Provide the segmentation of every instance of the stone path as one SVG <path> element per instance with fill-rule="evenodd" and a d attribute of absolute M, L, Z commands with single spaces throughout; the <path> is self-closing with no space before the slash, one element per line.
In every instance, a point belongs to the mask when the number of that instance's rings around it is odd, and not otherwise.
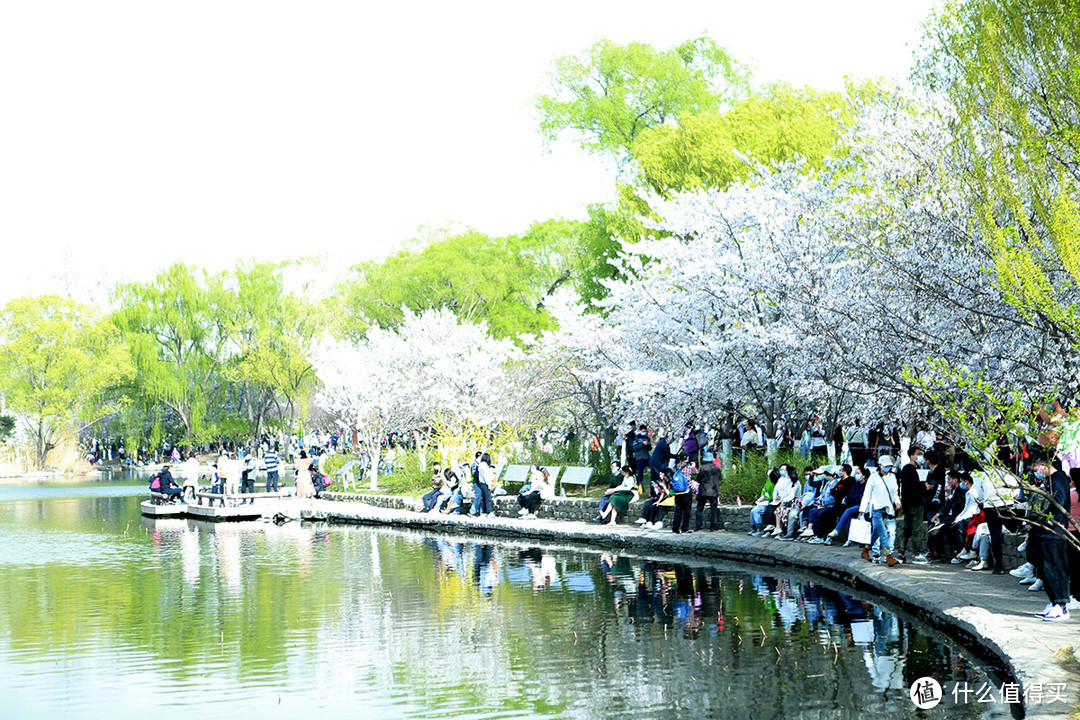
<path fill-rule="evenodd" d="M 743 533 L 721 531 L 677 535 L 668 530 L 647 532 L 636 525 L 601 526 L 578 522 L 438 515 L 375 507 L 361 503 L 318 500 L 300 514 L 306 520 L 398 526 L 464 534 L 533 539 L 553 543 L 581 544 L 598 548 L 732 560 L 754 565 L 783 566 L 809 570 L 858 588 L 885 595 L 922 620 L 942 628 L 963 642 L 977 643 L 1001 659 L 1021 686 L 1034 692 L 1038 686 L 1066 683 L 1069 703 L 1056 702 L 1028 703 L 1026 709 L 1028 718 L 1071 717 L 1080 695 L 1080 666 L 1066 667 L 1054 657 L 1062 648 L 1075 648 L 1080 654 L 1080 610 L 1068 621 L 1048 624 L 1033 615 L 1047 604 L 1045 592 L 1030 592 L 1009 575 L 994 576 L 986 572 L 972 572 L 950 564 L 908 565 L 891 568 L 862 561 L 857 549 L 749 537 Z"/>

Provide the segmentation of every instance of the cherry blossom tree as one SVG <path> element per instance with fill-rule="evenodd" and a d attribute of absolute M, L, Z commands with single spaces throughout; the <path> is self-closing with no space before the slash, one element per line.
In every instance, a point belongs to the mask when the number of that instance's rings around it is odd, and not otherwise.
<path fill-rule="evenodd" d="M 323 409 L 356 431 L 372 453 L 371 488 L 377 488 L 377 468 L 382 438 L 395 429 L 420 429 L 434 412 L 442 412 L 489 421 L 496 420 L 493 411 L 505 389 L 502 385 L 505 365 L 517 358 L 520 352 L 510 340 L 493 340 L 484 324 L 463 323 L 450 310 L 434 309 L 417 314 L 406 310 L 401 324 L 394 329 L 370 328 L 360 342 L 324 338 L 312 362 L 323 387 L 315 400 Z"/>

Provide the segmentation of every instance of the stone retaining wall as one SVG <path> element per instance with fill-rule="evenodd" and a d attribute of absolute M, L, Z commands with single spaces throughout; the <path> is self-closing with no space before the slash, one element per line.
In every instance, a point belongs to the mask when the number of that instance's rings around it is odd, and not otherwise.
<path fill-rule="evenodd" d="M 560 497 L 543 502 L 537 512 L 538 518 L 571 521 L 585 522 L 596 516 L 597 498 L 584 498 Z M 373 494 L 328 492 L 321 494 L 323 498 L 334 501 L 361 502 L 380 508 L 400 510 L 415 510 L 419 501 L 408 497 Z M 719 511 L 720 529 L 735 532 L 748 530 L 751 506 L 720 506 Z M 1023 538 L 1014 534 L 1008 534 L 1003 537 L 1004 566 L 1009 570 L 1023 563 L 1025 559 L 1016 549 Z M 508 495 L 494 498 L 495 514 L 499 517 L 517 518 L 520 507 L 514 495 Z M 622 522 L 631 523 L 641 516 L 643 502 L 631 503 L 629 517 Z M 900 517 L 897 521 L 897 539 L 901 537 L 904 520 Z M 669 507 L 664 526 L 670 528 L 671 512 Z M 708 526 L 707 509 L 704 526 Z"/>
<path fill-rule="evenodd" d="M 538 518 L 570 521 L 585 522 L 595 517 L 597 513 L 598 498 L 586 498 L 558 497 L 543 502 L 536 513 Z M 415 510 L 418 501 L 408 497 L 373 494 L 363 494 L 328 492 L 321 494 L 322 498 L 333 501 L 360 502 L 380 508 L 402 510 Z M 719 511 L 719 529 L 737 531 L 749 528 L 749 506 L 720 506 Z M 517 518 L 520 507 L 515 495 L 508 495 L 494 498 L 495 513 L 497 517 Z M 644 502 L 631 503 L 629 515 L 623 522 L 632 524 L 641 514 Z M 673 509 L 669 508 L 664 519 L 669 528 Z M 708 512 L 706 508 L 705 527 L 709 524 Z M 696 511 L 696 503 L 692 511 Z"/>

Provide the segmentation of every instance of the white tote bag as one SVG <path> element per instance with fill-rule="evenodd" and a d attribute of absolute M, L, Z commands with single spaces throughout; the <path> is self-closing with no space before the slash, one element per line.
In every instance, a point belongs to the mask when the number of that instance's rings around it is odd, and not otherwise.
<path fill-rule="evenodd" d="M 864 544 L 870 544 L 871 540 L 871 523 L 863 518 L 856 517 L 851 520 L 849 525 L 848 540 L 853 543 Z"/>

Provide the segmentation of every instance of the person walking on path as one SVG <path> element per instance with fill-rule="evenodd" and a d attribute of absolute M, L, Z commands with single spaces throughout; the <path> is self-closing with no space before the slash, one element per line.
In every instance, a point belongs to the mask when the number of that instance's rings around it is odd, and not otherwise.
<path fill-rule="evenodd" d="M 873 474 L 867 484 L 859 511 L 870 516 L 872 527 L 871 544 L 863 549 L 862 556 L 866 561 L 871 561 L 871 549 L 876 541 L 880 543 L 880 554 L 890 568 L 901 563 L 893 556 L 892 538 L 889 531 L 889 521 L 895 522 L 895 513 L 901 508 L 896 477 L 892 472 L 893 462 L 890 455 L 882 455 L 879 459 L 880 472 Z"/>
<path fill-rule="evenodd" d="M 651 439 L 645 424 L 641 424 L 633 440 L 633 450 L 636 467 L 636 478 L 639 489 L 643 488 L 643 478 L 645 468 L 649 466 L 652 448 Z"/>

